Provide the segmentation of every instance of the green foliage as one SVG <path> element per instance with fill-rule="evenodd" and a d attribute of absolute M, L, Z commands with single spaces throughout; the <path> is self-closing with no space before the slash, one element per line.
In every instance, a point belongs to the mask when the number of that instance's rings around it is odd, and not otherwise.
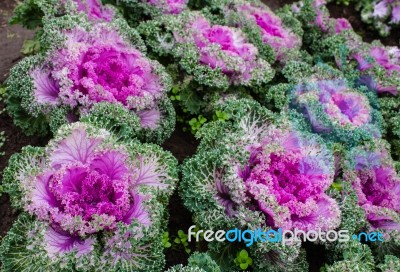
<path fill-rule="evenodd" d="M 205 106 L 205 102 L 203 98 L 202 100 L 201 93 L 197 93 L 197 92 L 190 88 L 182 88 L 180 94 L 183 112 L 187 112 L 191 114 L 199 114 Z"/>
<path fill-rule="evenodd" d="M 229 120 L 230 117 L 229 114 L 226 113 L 222 111 L 217 110 L 214 115 L 213 117 L 213 121 L 225 121 Z"/>
<path fill-rule="evenodd" d="M 10 24 L 20 24 L 25 27 L 29 29 L 35 29 L 43 26 L 42 19 L 45 14 L 44 14 L 43 10 L 40 5 L 37 4 L 41 1 L 33 0 L 27 0 L 19 4 L 16 8 L 15 8 L 13 17 L 10 20 Z"/>
<path fill-rule="evenodd" d="M 1 240 L 0 249 L 0 261 L 2 264 L 2 271 L 50 271 L 51 263 L 52 263 L 44 250 L 36 250 L 34 253 L 26 247 L 29 239 L 27 234 L 31 230 L 36 228 L 34 219 L 29 215 L 23 212 L 13 225 L 5 237 Z"/>
<path fill-rule="evenodd" d="M 185 252 L 189 254 L 191 251 L 191 249 L 189 247 L 189 243 L 187 242 L 188 238 L 188 235 L 182 230 L 178 230 L 177 235 L 178 236 L 174 239 L 174 243 L 176 244 L 180 244 L 184 247 L 185 251 Z"/>
<path fill-rule="evenodd" d="M 214 260 L 207 254 L 205 253 L 194 252 L 189 258 L 188 260 L 189 266 L 196 267 L 198 267 L 202 269 L 206 272 L 221 272 L 221 270 Z"/>
<path fill-rule="evenodd" d="M 383 123 L 386 133 L 384 136 L 390 143 L 392 146 L 391 150 L 391 154 L 395 160 L 400 160 L 400 117 L 398 113 L 400 108 L 400 100 L 399 96 L 395 97 L 384 97 L 380 98 L 380 104 L 381 110 L 383 117 L 384 122 Z"/>
<path fill-rule="evenodd" d="M 279 83 L 281 84 L 274 85 L 268 88 L 268 91 L 264 93 L 262 98 L 261 99 L 261 104 L 272 111 L 276 112 L 280 112 L 284 110 L 287 106 L 289 103 L 289 97 L 287 92 L 291 89 L 291 85 L 284 83 Z"/>
<path fill-rule="evenodd" d="M 246 270 L 250 267 L 248 266 L 252 266 L 253 262 L 252 258 L 249 256 L 248 252 L 244 249 L 243 249 L 239 252 L 238 252 L 234 261 L 236 265 L 240 267 L 241 270 Z"/>
<path fill-rule="evenodd" d="M 377 268 L 382 272 L 389 272 L 400 271 L 400 259 L 394 256 L 390 255 L 386 255 L 385 258 L 384 263 L 377 265 Z"/>
<path fill-rule="evenodd" d="M 132 27 L 136 27 L 140 22 L 145 20 L 147 16 L 144 15 L 145 11 L 145 5 L 141 5 L 141 2 L 136 0 L 102 0 L 103 4 L 109 4 L 113 5 L 117 9 L 119 13 L 123 15 L 123 16 Z"/>
<path fill-rule="evenodd" d="M 341 183 L 339 182 L 333 182 L 331 185 L 331 187 L 335 190 L 339 191 L 339 192 L 343 189 Z"/>
<path fill-rule="evenodd" d="M 365 229 L 367 222 L 365 212 L 358 204 L 358 198 L 356 194 L 352 188 L 352 185 L 345 181 L 337 179 L 331 184 L 331 194 L 336 200 L 340 204 L 341 214 L 342 212 L 340 229 L 345 229 L 352 233 L 356 233 L 360 231 Z"/>
<path fill-rule="evenodd" d="M 164 248 L 169 248 L 173 245 L 170 242 L 169 232 L 164 232 L 163 234 L 162 241 Z"/>
<path fill-rule="evenodd" d="M 312 75 L 314 71 L 313 70 L 312 65 L 311 67 L 308 63 L 301 61 L 289 61 L 286 65 L 282 72 L 283 75 L 289 82 L 296 83 L 303 80 L 308 77 Z"/>
<path fill-rule="evenodd" d="M 96 103 L 92 108 L 89 114 L 81 118 L 81 121 L 91 123 L 97 126 L 102 127 L 112 132 L 122 138 L 127 139 L 131 138 L 139 131 L 140 127 L 140 122 L 139 118 L 135 115 L 131 114 L 129 110 L 122 106 L 117 104 L 101 103 Z M 53 128 L 53 132 L 57 131 L 58 127 Z M 61 115 L 65 117 L 65 114 Z"/>
<path fill-rule="evenodd" d="M 189 115 L 193 115 L 200 114 L 207 104 L 204 100 L 203 87 L 199 86 L 193 82 L 189 80 L 184 79 L 183 81 L 176 84 L 172 89 L 170 95 L 170 99 L 179 110 L 184 116 Z M 178 78 L 174 80 L 179 80 Z"/>
<path fill-rule="evenodd" d="M 195 252 L 189 257 L 188 261 L 188 265 L 184 267 L 183 265 L 177 265 L 173 267 L 166 271 L 169 272 L 220 272 L 222 271 L 215 261 L 206 253 L 203 253 Z"/>
<path fill-rule="evenodd" d="M 179 85 L 177 86 L 175 86 L 172 88 L 170 97 L 171 101 L 181 101 L 182 99 L 181 100 L 180 90 Z"/>
<path fill-rule="evenodd" d="M 330 265 L 325 265 L 322 269 L 321 267 L 321 272 L 336 272 L 341 271 L 364 272 L 369 272 L 374 271 L 375 266 L 374 259 L 368 245 L 362 244 L 355 240 L 350 240 L 349 242 L 343 243 L 338 243 L 333 247 L 334 252 L 337 254 L 338 258 L 334 263 Z"/>
<path fill-rule="evenodd" d="M 31 39 L 25 40 L 22 46 L 21 53 L 25 55 L 26 56 L 33 55 L 39 52 L 41 48 L 41 46 L 40 42 L 36 37 L 35 39 Z"/>
<path fill-rule="evenodd" d="M 207 121 L 207 119 L 202 115 L 200 115 L 196 118 L 192 118 L 189 122 L 190 128 L 191 126 L 191 131 L 194 135 Z"/>
<path fill-rule="evenodd" d="M 14 124 L 22 128 L 25 134 L 29 136 L 34 135 L 42 136 L 49 134 L 49 126 L 47 117 L 41 112 L 42 108 L 35 108 L 36 104 L 32 95 L 35 87 L 32 79 L 29 74 L 31 68 L 41 64 L 44 55 L 36 55 L 25 58 L 14 66 L 10 71 L 10 75 L 6 82 L 7 93 L 6 108 L 9 115 L 13 118 Z"/>

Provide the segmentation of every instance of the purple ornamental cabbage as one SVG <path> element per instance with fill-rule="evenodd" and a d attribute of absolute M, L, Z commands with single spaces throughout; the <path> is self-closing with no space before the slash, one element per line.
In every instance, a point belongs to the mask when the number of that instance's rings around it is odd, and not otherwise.
<path fill-rule="evenodd" d="M 364 210 L 366 215 L 366 219 L 370 227 L 371 231 L 378 230 L 383 231 L 387 234 L 392 233 L 396 234 L 400 229 L 400 178 L 397 174 L 390 156 L 383 145 L 377 142 L 375 148 L 360 147 L 353 150 L 350 154 L 354 163 L 348 163 L 354 167 L 346 170 L 344 177 L 347 182 L 351 182 L 358 198 L 358 203 Z"/>
<path fill-rule="evenodd" d="M 327 2 L 325 1 L 327 0 L 313 0 L 312 3 L 313 8 L 316 13 L 316 16 L 314 22 L 311 23 L 317 26 L 324 32 L 328 32 L 328 30 L 329 26 L 327 24 L 329 20 L 329 14 L 325 13 L 323 8 L 324 8 Z"/>
<path fill-rule="evenodd" d="M 178 14 L 180 13 L 187 8 L 187 6 L 188 0 L 147 0 L 148 3 L 152 5 L 161 9 L 164 14 Z"/>
<path fill-rule="evenodd" d="M 344 18 L 338 18 L 335 23 L 335 33 L 338 34 L 339 34 L 344 31 L 347 30 L 351 29 L 352 27 L 348 20 Z"/>
<path fill-rule="evenodd" d="M 92 22 L 109 22 L 118 17 L 116 9 L 109 5 L 103 5 L 101 0 L 23 0 L 17 8 L 18 11 L 15 18 L 17 22 L 23 23 L 25 27 L 31 28 L 33 26 L 42 26 L 48 18 L 61 17 L 65 15 L 72 15 L 83 14 Z M 29 12 L 40 10 L 40 12 L 36 12 L 35 16 L 43 15 L 40 19 L 38 16 L 37 21 L 32 21 L 27 25 L 22 22 L 27 19 L 19 16 L 33 16 Z"/>
<path fill-rule="evenodd" d="M 132 189 L 141 184 L 134 179 L 138 174 L 131 170 L 127 163 L 129 155 L 125 152 L 107 149 L 95 152 L 101 143 L 101 139 L 95 138 L 89 138 L 84 128 L 78 128 L 69 136 L 58 143 L 58 147 L 49 153 L 49 166 L 43 170 L 41 174 L 37 175 L 31 190 L 27 189 L 27 193 L 31 198 L 31 204 L 26 208 L 29 212 L 36 215 L 39 220 L 47 220 L 54 230 L 82 236 L 104 230 L 114 230 L 117 226 L 117 222 L 131 223 L 133 218 L 139 215 L 141 224 L 148 225 L 150 221 L 148 214 L 142 207 L 143 197 Z"/>
<path fill-rule="evenodd" d="M 184 179 L 181 190 L 185 203 L 195 213 L 195 217 L 203 224 L 207 224 L 207 213 L 203 210 L 209 210 L 210 216 L 216 216 L 216 209 L 224 211 L 227 220 L 245 221 L 249 222 L 263 220 L 262 224 L 273 228 L 311 230 L 320 228 L 324 230 L 333 229 L 337 227 L 340 221 L 340 214 L 338 206 L 333 199 L 325 193 L 333 181 L 334 175 L 333 156 L 317 136 L 296 131 L 285 118 L 279 119 L 280 126 L 273 125 L 259 117 L 256 109 L 244 115 L 238 120 L 234 120 L 236 129 L 229 125 L 222 130 L 211 126 L 201 133 L 205 136 L 210 137 L 215 129 L 225 136 L 219 138 L 216 145 L 208 138 L 200 145 L 200 149 L 197 155 L 186 163 L 183 171 Z M 212 194 L 218 207 L 209 206 L 199 211 L 195 203 L 202 203 L 201 198 L 206 194 Z M 240 109 L 244 114 L 244 108 L 254 106 L 244 100 L 226 104 L 233 111 Z M 254 219 L 260 211 L 263 219 Z M 197 192 L 199 188 L 203 188 L 209 193 Z"/>
<path fill-rule="evenodd" d="M 316 53 L 325 55 L 334 56 L 338 68 L 342 70 L 348 66 L 348 60 L 351 61 L 351 65 L 356 65 L 361 77 L 369 77 L 373 84 L 369 84 L 376 92 L 381 93 L 387 92 L 396 95 L 400 88 L 399 69 L 400 65 L 399 58 L 400 55 L 397 47 L 386 47 L 376 41 L 369 43 L 363 42 L 362 38 L 354 30 L 346 19 L 342 18 L 337 19 L 331 17 L 324 1 L 312 1 L 312 8 L 316 15 L 315 24 L 319 29 L 327 41 L 322 40 L 317 40 L 313 41 L 313 47 L 318 48 L 317 42 L 323 45 Z M 343 55 L 337 53 L 345 51 L 349 51 L 347 59 L 343 60 Z M 340 36 L 340 40 L 334 37 L 337 35 Z M 341 39 L 344 43 L 338 43 Z M 326 46 L 330 47 L 327 50 Z"/>
<path fill-rule="evenodd" d="M 319 136 L 297 130 L 284 115 L 277 119 L 273 114 L 254 101 L 243 99 L 238 100 L 228 100 L 218 109 L 236 118 L 223 122 L 213 122 L 203 127 L 198 134 L 202 139 L 197 154 L 185 162 L 182 169 L 183 180 L 180 184 L 180 193 L 186 207 L 193 213 L 196 224 L 201 229 L 223 230 L 227 231 L 237 228 L 243 231 L 260 229 L 264 231 L 281 229 L 292 231 L 296 229 L 304 231 L 321 229 L 325 231 L 337 228 L 340 223 L 340 212 L 338 204 L 327 192 L 334 179 L 334 166 L 333 155 Z M 266 243 L 259 240 L 250 245 L 250 254 L 256 267 L 266 266 L 273 267 L 285 264 L 287 268 L 299 263 L 302 257 L 300 250 L 301 242 L 294 242 L 283 245 L 279 243 Z M 210 247 L 221 248 L 217 244 Z M 270 262 L 273 255 L 274 262 Z"/>
<path fill-rule="evenodd" d="M 145 37 L 149 33 L 156 33 L 146 37 L 150 39 L 149 44 L 154 47 L 153 50 L 161 55 L 170 55 L 176 58 L 181 68 L 188 78 L 192 78 L 199 84 L 220 89 L 226 89 L 232 85 L 241 85 L 248 86 L 259 85 L 263 83 L 268 82 L 272 79 L 274 72 L 268 62 L 262 58 L 257 47 L 252 44 L 241 30 L 237 28 L 220 25 L 213 25 L 200 11 L 185 11 L 178 15 L 162 16 L 156 20 L 145 23 L 140 27 Z"/>
<path fill-rule="evenodd" d="M 276 60 L 281 60 L 288 49 L 299 49 L 301 46 L 301 39 L 291 30 L 283 24 L 282 19 L 275 14 L 265 5 L 257 5 L 250 3 L 243 2 L 243 4 L 237 4 L 236 6 L 235 13 L 242 18 L 242 16 L 247 20 L 257 25 L 258 28 L 261 32 L 262 42 L 272 47 L 276 55 Z"/>
<path fill-rule="evenodd" d="M 314 21 L 314 25 L 316 25 L 323 32 L 327 34 L 336 35 L 334 34 L 339 34 L 347 30 L 352 30 L 352 27 L 348 20 L 344 18 L 332 18 L 329 13 L 326 7 L 326 0 L 314 0 L 312 3 L 312 7 L 315 13 L 316 13 L 316 17 Z"/>
<path fill-rule="evenodd" d="M 101 2 L 101 0 L 73 0 L 71 1 L 77 5 L 77 9 L 79 12 L 83 12 L 87 15 L 89 19 L 94 20 L 101 20 L 109 22 L 111 21 L 115 14 L 114 10 L 107 6 L 104 6 Z"/>
<path fill-rule="evenodd" d="M 11 73 L 9 84 L 10 96 L 21 96 L 23 110 L 32 116 L 37 117 L 43 114 L 50 123 L 50 127 L 54 132 L 61 124 L 77 120 L 81 117 L 90 116 L 99 111 L 97 107 L 100 102 L 109 113 L 101 112 L 100 116 L 92 119 L 115 118 L 108 123 L 127 126 L 132 130 L 147 130 L 149 135 L 146 139 L 155 138 L 161 143 L 171 132 L 174 122 L 174 111 L 167 97 L 167 93 L 170 88 L 170 78 L 163 68 L 158 62 L 148 59 L 142 51 L 141 40 L 138 34 L 132 30 L 123 22 L 119 20 L 109 24 L 101 23 L 87 25 L 80 21 L 82 17 L 72 18 L 66 19 L 71 21 L 72 27 L 66 28 L 58 24 L 63 24 L 63 20 L 50 22 L 44 29 L 45 39 L 59 39 L 60 43 L 54 43 L 46 56 L 39 55 L 23 60 Z M 24 119 L 17 122 L 30 133 L 31 128 Z M 11 114 L 18 118 L 21 116 L 17 112 Z M 132 44 L 129 40 L 136 41 L 136 45 Z M 26 90 L 21 93 L 17 93 L 22 89 Z M 37 123 L 46 122 L 42 120 Z"/>
<path fill-rule="evenodd" d="M 211 25 L 209 21 L 199 13 L 190 23 L 185 26 L 184 33 L 175 32 L 174 35 L 178 43 L 187 43 L 194 42 L 200 52 L 199 61 L 201 64 L 209 66 L 213 69 L 219 68 L 225 75 L 229 75 L 232 81 L 250 81 L 252 71 L 258 65 L 257 60 L 257 55 L 258 51 L 255 46 L 247 42 L 243 34 L 237 29 L 219 25 Z"/>
<path fill-rule="evenodd" d="M 355 90 L 352 90 L 345 80 L 321 80 L 303 84 L 299 84 L 294 91 L 296 97 L 296 101 L 300 104 L 312 103 L 315 101 L 319 102 L 326 116 L 333 122 L 340 126 L 344 126 L 349 125 L 353 127 L 359 127 L 371 122 L 371 109 L 367 97 L 361 93 Z M 309 107 L 305 106 L 307 109 L 307 113 L 312 121 L 317 121 L 318 119 L 311 118 L 314 114 L 311 112 Z M 313 127 L 318 130 L 317 125 L 313 123 Z"/>
<path fill-rule="evenodd" d="M 272 126 L 264 132 L 266 137 L 260 139 L 259 143 L 246 147 L 250 151 L 248 164 L 243 166 L 239 173 L 245 184 L 248 195 L 254 200 L 254 205 L 249 207 L 260 211 L 265 215 L 267 225 L 276 228 L 281 228 L 285 230 L 299 229 L 305 231 L 318 229 L 325 230 L 333 229 L 339 225 L 339 209 L 336 202 L 325 193 L 333 181 L 333 176 L 331 160 L 321 144 L 306 138 L 298 132 L 278 129 Z"/>
<path fill-rule="evenodd" d="M 381 120 L 381 116 L 375 107 L 375 103 L 377 99 L 372 92 L 365 92 L 351 85 L 345 79 L 319 79 L 316 77 L 312 77 L 304 81 L 307 83 L 299 83 L 292 91 L 292 106 L 304 116 L 310 124 L 313 131 L 322 135 L 328 139 L 334 141 L 345 142 L 351 144 L 356 143 L 362 139 L 375 138 L 380 136 L 380 128 L 378 124 Z"/>
<path fill-rule="evenodd" d="M 165 89 L 161 78 L 156 72 L 152 61 L 146 58 L 140 51 L 126 43 L 117 31 L 103 26 L 99 27 L 95 26 L 90 33 L 79 27 L 62 32 L 66 39 L 63 48 L 55 51 L 43 66 L 32 71 L 31 75 L 34 80 L 36 101 L 40 104 L 50 103 L 55 106 L 66 105 L 72 108 L 78 107 L 82 113 L 86 113 L 93 104 L 100 102 L 116 103 L 121 104 L 128 109 L 138 112 L 149 111 L 157 107 L 157 101 L 164 95 Z M 160 120 L 156 118 L 153 123 L 142 123 L 143 127 L 155 128 Z M 154 115 L 161 117 L 158 109 Z"/>
<path fill-rule="evenodd" d="M 364 1 L 361 5 L 361 17 L 363 21 L 374 26 L 379 32 L 380 36 L 388 36 L 392 30 L 397 28 L 400 21 L 400 1 L 396 0 L 372 0 L 368 1 Z"/>
<path fill-rule="evenodd" d="M 115 137 L 104 130 L 82 123 L 75 123 L 71 126 L 64 126 L 46 148 L 26 149 L 12 159 L 5 175 L 5 187 L 13 199 L 13 205 L 22 209 L 43 227 L 43 235 L 28 238 L 25 245 L 28 251 L 37 248 L 42 258 L 53 261 L 54 268 L 66 261 L 63 256 L 75 256 L 76 260 L 68 265 L 74 266 L 85 258 L 92 258 L 93 262 L 89 266 L 97 267 L 125 265 L 142 271 L 141 265 L 148 265 L 146 258 L 154 259 L 153 242 L 147 240 L 142 245 L 141 238 L 152 232 L 158 233 L 159 237 L 154 242 L 161 243 L 160 221 L 162 216 L 166 197 L 172 192 L 176 176 L 173 167 L 176 163 L 173 158 L 157 147 L 141 145 L 137 143 L 117 143 Z M 156 258 L 155 263 L 162 263 L 162 255 Z M 121 238 L 122 234 L 125 245 L 116 244 Z M 118 253 L 122 249 L 125 253 Z"/>
<path fill-rule="evenodd" d="M 377 45 L 371 45 L 371 46 L 354 54 L 353 57 L 358 63 L 358 69 L 363 73 L 373 72 L 376 65 L 377 66 L 384 71 L 384 77 L 389 78 L 397 78 L 400 73 L 400 52 L 399 48 L 394 46 L 390 46 L 386 47 Z M 376 91 L 380 93 L 387 92 L 393 95 L 397 95 L 399 88 L 395 81 L 392 85 L 387 86 L 377 83 L 375 87 Z"/>

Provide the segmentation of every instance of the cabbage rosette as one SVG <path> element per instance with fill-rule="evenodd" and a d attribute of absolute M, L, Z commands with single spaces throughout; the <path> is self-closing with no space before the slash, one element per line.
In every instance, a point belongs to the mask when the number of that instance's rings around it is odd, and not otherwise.
<path fill-rule="evenodd" d="M 277 62 L 284 63 L 288 60 L 299 59 L 299 50 L 302 44 L 301 38 L 303 34 L 300 22 L 287 9 L 283 12 L 275 13 L 266 5 L 259 1 L 255 0 L 248 1 L 236 0 L 234 1 L 214 1 L 208 9 L 215 10 L 219 10 L 219 15 L 226 25 L 240 28 L 246 35 L 251 43 L 257 47 L 262 57 L 272 63 Z"/>
<path fill-rule="evenodd" d="M 186 11 L 178 15 L 163 16 L 155 20 L 143 23 L 139 28 L 144 37 L 147 44 L 156 55 L 172 57 L 179 65 L 182 71 L 188 79 L 193 79 L 200 85 L 225 90 L 231 86 L 245 86 L 250 87 L 257 86 L 270 81 L 274 77 L 274 72 L 268 62 L 262 58 L 257 47 L 250 42 L 246 36 L 240 29 L 221 25 L 213 24 L 200 11 Z"/>
<path fill-rule="evenodd" d="M 336 76 L 333 72 L 331 76 L 323 72 L 318 72 L 305 79 L 300 80 L 298 83 L 294 83 L 290 90 L 290 107 L 299 113 L 303 117 L 313 133 L 319 134 L 327 140 L 331 142 L 340 142 L 352 146 L 356 145 L 363 141 L 369 140 L 381 137 L 382 133 L 382 117 L 379 110 L 379 103 L 376 93 L 364 86 L 360 86 L 354 84 L 340 76 Z M 317 66 L 317 71 L 322 70 Z M 299 116 L 293 116 L 296 120 Z"/>
<path fill-rule="evenodd" d="M 183 180 L 181 184 L 180 191 L 185 204 L 194 214 L 194 219 L 201 229 L 228 230 L 233 228 L 256 230 L 260 228 L 264 230 L 273 229 L 292 230 L 296 229 L 305 231 L 318 229 L 329 230 L 337 228 L 340 223 L 340 213 L 338 204 L 325 192 L 333 182 L 334 174 L 333 155 L 318 136 L 297 130 L 285 117 L 280 118 L 274 123 L 274 115 L 255 102 L 244 100 L 228 101 L 221 108 L 232 117 L 232 122 L 213 122 L 198 133 L 202 140 L 197 155 L 187 160 L 183 167 Z M 276 260 L 289 266 L 299 262 L 297 258 L 301 256 L 298 243 L 282 248 L 280 243 L 260 243 L 251 244 L 253 257 L 257 259 L 257 266 L 264 271 L 270 271 L 266 267 L 277 265 Z"/>
<path fill-rule="evenodd" d="M 160 271 L 164 264 L 162 249 L 162 232 L 165 227 L 166 212 L 165 207 L 177 180 L 176 159 L 157 146 L 134 141 L 118 142 L 116 137 L 107 131 L 88 124 L 78 122 L 71 125 L 63 126 L 45 148 L 27 146 L 20 153 L 13 155 L 4 173 L 3 188 L 10 196 L 14 207 L 23 211 L 9 232 L 2 240 L 0 248 L 0 258 L 6 271 L 40 270 L 45 269 L 51 271 L 94 271 L 100 269 L 110 271 Z"/>
<path fill-rule="evenodd" d="M 8 98 L 8 109 L 14 120 L 29 135 L 47 133 L 49 126 L 53 133 L 63 124 L 72 122 L 85 118 L 120 133 L 125 137 L 138 136 L 147 141 L 163 142 L 174 130 L 175 112 L 167 96 L 171 86 L 170 77 L 159 63 L 146 57 L 145 48 L 138 34 L 120 19 L 107 23 L 90 24 L 83 16 L 77 15 L 48 20 L 43 29 L 42 42 L 49 49 L 41 54 L 26 58 L 13 68 L 7 86 Z"/>
<path fill-rule="evenodd" d="M 360 77 L 363 84 L 374 90 L 378 93 L 388 93 L 395 96 L 400 88 L 399 65 L 400 55 L 397 47 L 389 46 L 384 46 L 378 41 L 374 41 L 370 43 L 363 42 L 362 37 L 356 33 L 349 22 L 343 18 L 331 18 L 324 1 L 306 0 L 303 6 L 293 9 L 297 10 L 296 17 L 303 23 L 304 31 L 304 44 L 310 47 L 315 59 L 318 61 L 332 62 L 332 57 L 337 66 L 344 74 L 349 75 L 355 78 Z M 314 18 L 313 23 L 308 25 L 310 18 Z"/>
<path fill-rule="evenodd" d="M 101 0 L 25 0 L 17 6 L 11 19 L 11 23 L 15 24 L 19 23 L 30 29 L 34 29 L 39 26 L 42 27 L 46 18 L 50 18 L 59 17 L 65 15 L 70 15 L 83 14 L 92 22 L 110 22 L 114 19 L 119 18 L 120 16 L 116 9 L 110 5 L 103 5 Z"/>
<path fill-rule="evenodd" d="M 379 231 L 384 234 L 385 241 L 390 243 L 390 240 L 398 240 L 400 227 L 400 178 L 396 171 L 395 165 L 388 151 L 388 144 L 382 140 L 375 141 L 355 148 L 350 151 L 346 157 L 346 162 L 343 168 L 343 180 L 351 185 L 357 197 L 357 205 L 363 209 L 365 213 L 364 220 L 366 227 L 370 231 Z"/>
<path fill-rule="evenodd" d="M 358 5 L 358 7 L 361 11 L 361 18 L 364 22 L 372 25 L 375 29 L 379 31 L 379 34 L 384 37 L 388 36 L 392 31 L 398 30 L 400 22 L 400 1 L 396 0 L 362 0 Z"/>

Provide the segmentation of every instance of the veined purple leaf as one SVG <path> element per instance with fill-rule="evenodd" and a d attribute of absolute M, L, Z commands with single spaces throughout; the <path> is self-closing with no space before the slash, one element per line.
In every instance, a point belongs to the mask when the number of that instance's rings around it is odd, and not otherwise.
<path fill-rule="evenodd" d="M 65 139 L 61 141 L 56 149 L 52 154 L 50 158 L 51 166 L 57 169 L 63 164 L 76 162 L 80 162 L 83 164 L 87 163 L 91 157 L 94 153 L 96 147 L 100 144 L 101 140 L 100 138 L 89 138 L 86 131 L 82 128 L 78 128 L 73 131 L 72 134 Z"/>

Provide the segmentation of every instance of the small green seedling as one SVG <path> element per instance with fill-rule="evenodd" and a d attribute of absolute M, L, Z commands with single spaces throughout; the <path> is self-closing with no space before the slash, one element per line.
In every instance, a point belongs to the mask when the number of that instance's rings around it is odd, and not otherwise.
<path fill-rule="evenodd" d="M 193 134 L 194 134 L 201 128 L 203 124 L 207 122 L 207 120 L 203 115 L 199 115 L 198 118 L 192 118 L 189 122 L 190 127 L 191 125 L 191 130 Z"/>
<path fill-rule="evenodd" d="M 163 234 L 162 241 L 164 248 L 169 248 L 173 245 L 170 242 L 169 232 L 164 232 Z"/>
<path fill-rule="evenodd" d="M 213 121 L 226 121 L 230 118 L 228 114 L 222 111 L 216 111 L 213 117 Z"/>
<path fill-rule="evenodd" d="M 251 258 L 249 256 L 248 252 L 244 249 L 239 252 L 238 252 L 236 257 L 234 261 L 236 265 L 240 267 L 241 270 L 245 270 L 250 266 L 251 266 L 253 262 Z"/>
<path fill-rule="evenodd" d="M 172 88 L 172 95 L 170 97 L 171 100 L 174 101 L 179 101 L 181 100 L 180 91 L 179 87 L 177 86 L 176 86 Z"/>
<path fill-rule="evenodd" d="M 174 243 L 178 244 L 182 244 L 184 246 L 185 250 L 185 252 L 189 254 L 191 251 L 189 247 L 189 245 L 187 241 L 188 240 L 188 236 L 183 230 L 179 230 L 178 233 L 178 237 L 177 237 L 174 239 Z"/>
<path fill-rule="evenodd" d="M 342 185 L 341 184 L 337 182 L 333 182 L 331 186 L 332 188 L 338 191 L 341 191 L 342 189 Z"/>

